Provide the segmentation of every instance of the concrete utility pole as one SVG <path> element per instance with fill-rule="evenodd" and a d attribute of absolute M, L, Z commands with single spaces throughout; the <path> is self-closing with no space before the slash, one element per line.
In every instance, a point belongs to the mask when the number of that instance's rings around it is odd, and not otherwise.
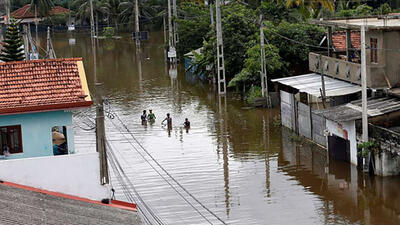
<path fill-rule="evenodd" d="M 363 24 L 361 27 L 361 76 L 362 96 L 362 136 L 363 142 L 367 142 L 368 140 L 368 123 L 367 104 L 367 92 L 366 71 L 366 50 L 365 31 L 365 27 Z"/>
<path fill-rule="evenodd" d="M 25 56 L 25 60 L 30 60 L 29 55 L 29 44 L 28 33 L 28 29 L 26 24 L 24 24 L 23 27 L 23 36 L 24 46 Z"/>
<path fill-rule="evenodd" d="M 135 41 L 137 49 L 140 47 L 140 40 L 139 36 L 140 32 L 139 21 L 139 6 L 137 5 L 139 5 L 138 1 L 140 0 L 135 0 L 135 29 L 136 43 Z"/>
<path fill-rule="evenodd" d="M 174 35 L 174 46 L 175 48 L 178 42 L 179 42 L 178 33 L 178 26 L 176 20 L 178 17 L 177 11 L 177 7 L 176 0 L 173 0 L 173 25 L 174 31 L 173 29 Z"/>
<path fill-rule="evenodd" d="M 262 93 L 262 97 L 264 97 L 268 96 L 268 84 L 267 77 L 265 53 L 264 36 L 263 27 L 264 29 L 263 23 L 262 14 L 260 14 L 260 40 L 261 58 L 261 70 L 260 74 L 261 82 Z"/>
<path fill-rule="evenodd" d="M 10 0 L 6 0 L 5 4 L 6 14 L 7 17 L 5 22 L 6 22 L 7 25 L 10 21 L 10 6 L 11 8 Z"/>
<path fill-rule="evenodd" d="M 321 77 L 322 88 L 321 93 L 322 91 L 321 95 L 322 99 L 323 107 L 326 108 L 326 93 L 325 86 L 324 75 L 324 71 L 323 71 L 324 69 L 322 63 L 323 65 L 322 60 L 322 54 L 320 54 L 319 57 L 319 62 Z"/>
<path fill-rule="evenodd" d="M 99 83 L 97 75 L 97 70 L 96 47 L 94 37 L 94 28 L 93 5 L 93 0 L 90 0 L 91 16 L 91 40 L 94 68 L 93 66 L 94 73 L 94 77 L 96 97 L 96 148 L 99 153 L 100 163 L 100 183 L 103 185 L 109 184 L 109 176 L 106 149 L 105 127 L 104 120 L 104 110 L 103 99 L 101 91 L 101 83 Z"/>
<path fill-rule="evenodd" d="M 172 17 L 171 0 L 168 0 L 168 22 L 169 38 L 169 42 L 168 57 L 172 62 L 176 60 L 175 59 L 174 57 L 171 57 L 172 53 L 176 53 L 175 49 L 175 45 L 173 32 Z"/>
<path fill-rule="evenodd" d="M 214 30 L 215 25 L 214 22 L 214 10 L 212 4 L 212 2 L 211 1 L 207 2 L 209 3 L 210 11 L 211 22 L 211 26 Z"/>
<path fill-rule="evenodd" d="M 50 31 L 50 27 L 48 27 L 47 30 L 47 41 L 46 58 L 53 59 L 57 58 L 56 57 L 56 56 L 51 40 Z"/>
<path fill-rule="evenodd" d="M 217 67 L 218 93 L 221 95 L 227 94 L 226 93 L 225 70 L 224 65 L 223 43 L 222 26 L 221 21 L 221 17 L 220 0 L 216 0 L 216 23 L 217 43 Z"/>

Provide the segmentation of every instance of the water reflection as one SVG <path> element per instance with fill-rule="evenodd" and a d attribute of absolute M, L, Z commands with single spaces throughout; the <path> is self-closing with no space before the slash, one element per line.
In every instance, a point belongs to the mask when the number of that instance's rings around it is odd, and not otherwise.
<path fill-rule="evenodd" d="M 325 152 L 314 146 L 307 144 L 299 146 L 282 138 L 283 143 L 282 154 L 280 154 L 278 164 L 281 170 L 298 180 L 302 186 L 306 187 L 312 192 L 320 196 L 324 203 L 321 207 L 320 211 L 323 219 L 323 224 L 355 224 L 359 223 L 364 224 L 400 224 L 400 219 L 399 209 L 400 196 L 396 190 L 400 182 L 399 178 L 394 177 L 390 178 L 372 177 L 359 172 L 355 166 L 349 164 L 336 161 L 330 161 L 328 170 L 325 169 L 327 158 Z M 282 137 L 290 136 L 290 130 L 282 129 Z"/>
<path fill-rule="evenodd" d="M 302 143 L 296 143 L 291 140 L 292 133 L 274 127 L 274 117 L 279 114 L 279 110 L 251 109 L 246 107 L 240 96 L 217 97 L 213 86 L 196 81 L 193 76 L 187 75 L 180 64 L 171 68 L 164 60 L 162 33 L 151 33 L 149 42 L 141 42 L 141 50 L 138 55 L 133 41 L 127 36 L 120 40 L 108 42 L 103 40 L 98 41 L 98 62 L 97 69 L 99 78 L 104 84 L 104 93 L 111 103 L 112 109 L 117 112 L 144 147 L 191 192 L 210 209 L 230 224 L 393 224 L 400 224 L 399 178 L 366 177 L 355 168 L 339 162 L 328 162 L 325 152 L 319 148 Z M 128 175 L 136 185 L 143 198 L 168 224 L 204 224 L 204 220 L 176 194 L 132 148 L 128 141 L 114 125 L 115 121 L 106 120 L 107 138 L 117 150 L 116 154 Z M 64 34 L 55 34 L 53 38 L 57 56 L 68 57 L 83 57 L 90 87 L 93 91 L 93 59 L 87 34 L 74 33 L 71 37 Z M 83 131 L 77 126 L 75 133 L 76 150 L 85 151 L 95 151 L 94 132 Z M 144 109 L 152 109 L 157 118 L 155 123 L 142 126 L 140 116 Z M 173 120 L 172 131 L 160 125 L 167 113 L 171 113 Z M 123 192 L 114 179 L 112 179 L 118 198 L 124 198 Z M 189 118 L 192 126 L 187 133 L 182 125 L 184 118 Z M 81 117 L 75 116 L 74 123 L 79 126 Z M 76 39 L 75 45 L 70 45 L 68 40 L 72 37 Z M 94 110 L 89 110 L 86 114 L 90 117 L 94 115 Z"/>

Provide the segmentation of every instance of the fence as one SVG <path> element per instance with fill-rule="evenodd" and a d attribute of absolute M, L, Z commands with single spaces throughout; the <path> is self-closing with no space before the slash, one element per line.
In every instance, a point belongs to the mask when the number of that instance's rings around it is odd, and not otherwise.
<path fill-rule="evenodd" d="M 324 135 L 324 131 L 326 128 L 326 119 L 311 108 L 310 106 L 300 102 L 297 102 L 293 94 L 280 90 L 281 104 L 281 117 L 282 125 L 291 129 L 298 132 L 298 134 L 303 136 L 323 146 L 326 146 L 326 138 Z"/>

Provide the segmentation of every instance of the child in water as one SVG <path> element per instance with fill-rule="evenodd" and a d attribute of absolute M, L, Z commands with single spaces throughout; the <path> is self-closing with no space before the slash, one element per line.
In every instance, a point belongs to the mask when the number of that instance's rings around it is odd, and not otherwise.
<path fill-rule="evenodd" d="M 153 122 L 155 121 L 156 117 L 154 113 L 153 113 L 151 109 L 150 108 L 149 113 L 147 117 L 148 121 Z"/>

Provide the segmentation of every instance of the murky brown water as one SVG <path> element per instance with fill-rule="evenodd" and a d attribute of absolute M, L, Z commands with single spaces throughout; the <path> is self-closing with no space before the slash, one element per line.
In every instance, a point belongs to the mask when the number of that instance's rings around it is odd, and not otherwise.
<path fill-rule="evenodd" d="M 275 116 L 279 114 L 279 110 L 248 109 L 239 98 L 231 97 L 220 101 L 209 86 L 187 79 L 181 67 L 176 79 L 167 73 L 161 46 L 163 38 L 161 33 L 151 33 L 149 41 L 144 43 L 140 60 L 135 54 L 134 44 L 127 38 L 116 41 L 99 41 L 98 60 L 98 71 L 100 80 L 104 82 L 104 95 L 111 103 L 112 107 L 127 124 L 136 137 L 153 156 L 179 181 L 195 196 L 220 217 L 230 224 L 393 224 L 400 224 L 400 178 L 390 178 L 370 177 L 358 172 L 356 168 L 347 164 L 332 161 L 326 169 L 326 155 L 323 149 L 303 143 L 297 145 L 290 140 L 291 133 L 286 130 L 276 128 L 273 124 Z M 209 224 L 200 216 L 170 188 L 132 148 L 128 142 L 113 124 L 115 120 L 107 120 L 107 135 L 128 175 L 132 180 L 140 194 L 164 221 L 169 224 Z M 90 40 L 87 34 L 72 34 L 59 33 L 54 35 L 54 45 L 58 57 L 83 57 L 90 86 L 93 91 L 93 70 Z M 80 151 L 94 151 L 95 147 L 93 131 L 84 131 L 79 127 L 88 127 L 81 116 L 74 117 L 76 148 Z M 157 117 L 156 124 L 141 126 L 140 115 L 143 109 L 153 109 Z M 171 113 L 173 120 L 173 128 L 170 133 L 159 124 L 167 112 Z M 181 125 L 186 117 L 191 121 L 192 126 L 188 133 Z M 117 189 L 117 198 L 125 198 L 114 177 L 112 185 Z M 213 223 L 218 224 L 218 221 L 196 205 Z M 76 38 L 76 45 L 69 45 L 68 38 Z M 90 116 L 94 116 L 93 109 L 84 112 Z M 141 66 L 142 74 L 137 71 Z"/>

